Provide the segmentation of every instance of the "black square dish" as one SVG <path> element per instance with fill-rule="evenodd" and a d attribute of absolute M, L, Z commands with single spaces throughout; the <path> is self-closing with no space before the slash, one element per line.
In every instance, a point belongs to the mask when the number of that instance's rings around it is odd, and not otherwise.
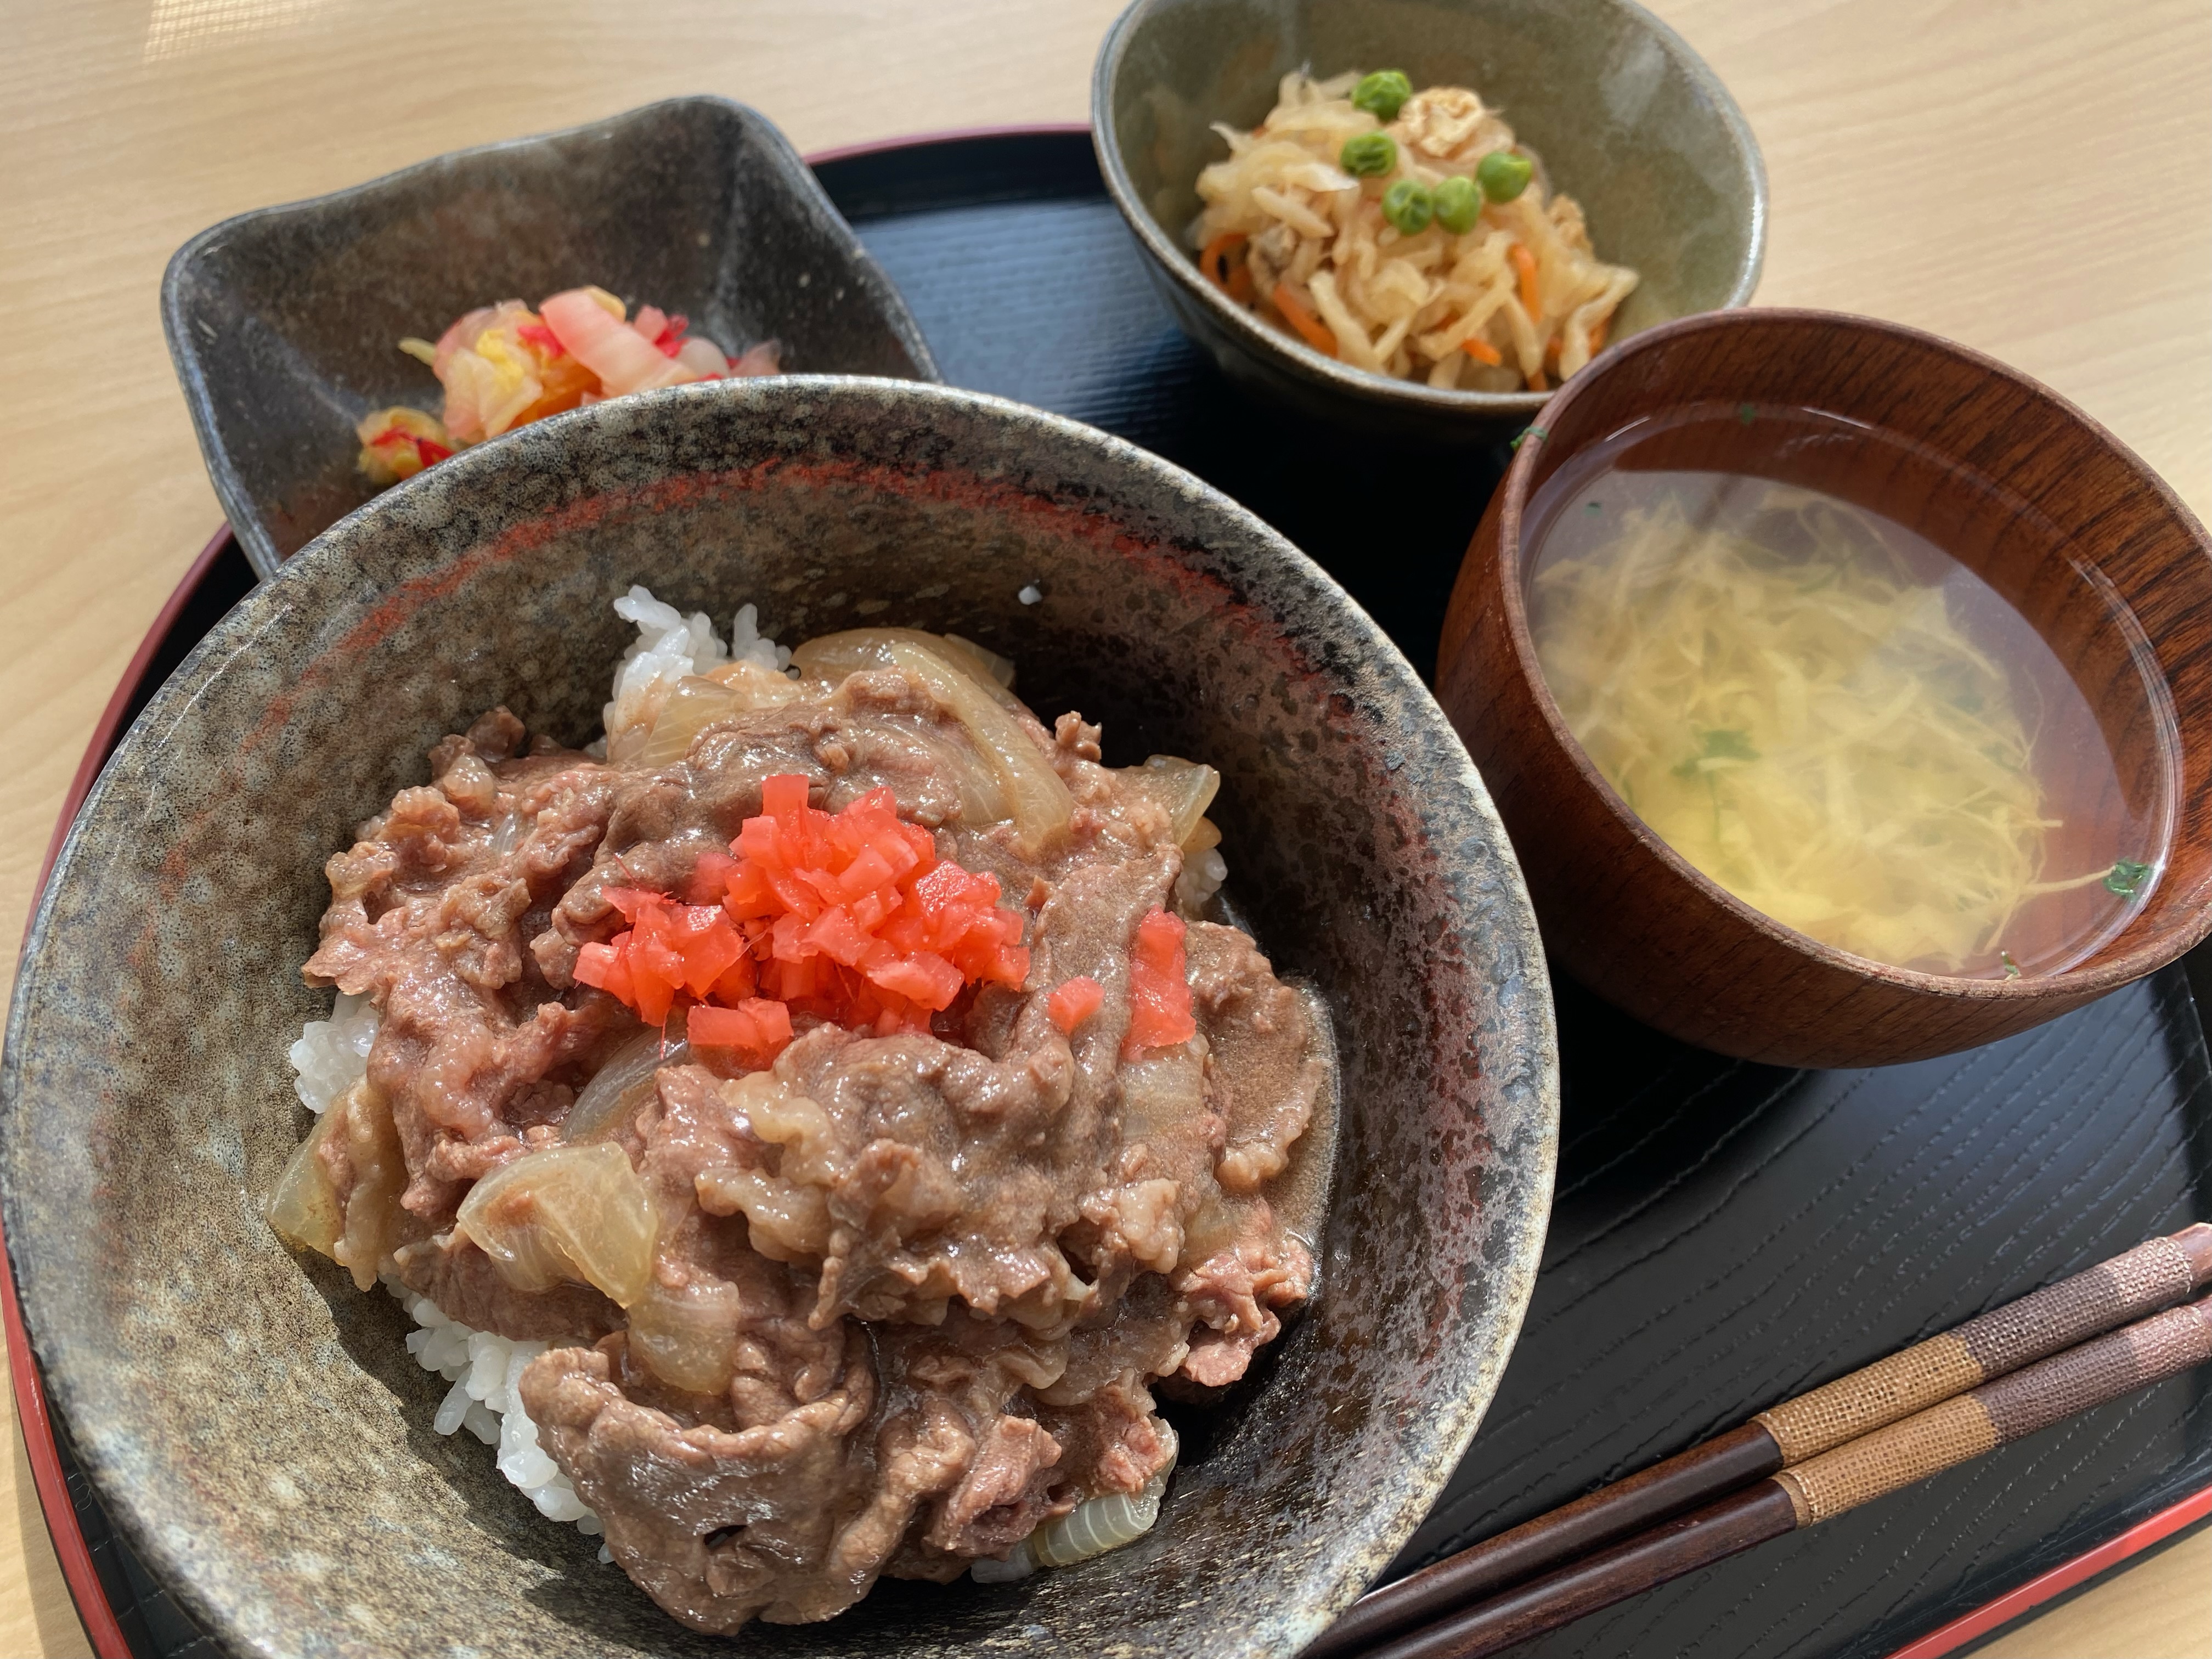
<path fill-rule="evenodd" d="M 434 337 L 469 309 L 514 297 L 528 302 L 588 283 L 690 318 L 696 331 L 732 353 L 774 337 L 787 371 L 938 380 L 929 350 L 904 303 L 779 131 L 757 112 L 720 98 L 663 100 L 584 127 L 449 154 L 342 191 L 234 217 L 192 238 L 171 259 L 161 289 L 164 327 L 216 491 L 255 569 L 263 575 L 376 491 L 356 466 L 355 422 L 373 410 L 401 403 L 435 411 L 441 390 L 428 369 L 397 349 L 403 336 Z"/>

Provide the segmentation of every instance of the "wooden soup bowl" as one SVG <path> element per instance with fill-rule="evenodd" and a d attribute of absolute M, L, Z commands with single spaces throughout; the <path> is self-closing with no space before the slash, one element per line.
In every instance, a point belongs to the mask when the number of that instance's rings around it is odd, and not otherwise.
<path fill-rule="evenodd" d="M 1890 323 L 1827 313 L 1775 309 L 1712 313 L 1662 325 L 1616 346 L 1563 388 L 1526 434 L 1463 562 L 1442 634 L 1437 690 L 1496 800 L 1521 860 L 1551 957 L 1589 987 L 1655 1028 L 1712 1049 L 1778 1065 L 1838 1066 L 1903 1062 L 1946 1054 L 2017 1033 L 2067 1012 L 2176 959 L 2212 932 L 2212 541 L 2169 487 L 2102 427 L 2027 376 L 1960 346 Z M 1569 459 L 1638 420 L 1700 404 L 1802 406 L 1867 423 L 1916 445 L 1824 443 L 1792 457 L 1789 477 L 1901 522 L 1960 559 L 2014 605 L 2051 647 L 2084 691 L 2133 799 L 2154 792 L 2165 762 L 2124 635 L 2094 592 L 2100 576 L 2130 611 L 2170 691 L 2180 757 L 2172 842 L 2155 889 L 2115 934 L 2072 968 L 2008 980 L 1952 977 L 1886 966 L 1820 944 L 1753 909 L 1692 866 L 1639 820 L 1584 756 L 1544 683 L 1528 627 L 1523 515 L 1540 488 Z M 1750 424 L 1726 421 L 1683 429 L 1668 465 L 1774 474 Z M 2055 524 L 2067 558 L 2037 538 L 2002 533 L 2023 506 Z M 2073 858 L 2060 832 L 2050 852 L 2053 864 Z"/>

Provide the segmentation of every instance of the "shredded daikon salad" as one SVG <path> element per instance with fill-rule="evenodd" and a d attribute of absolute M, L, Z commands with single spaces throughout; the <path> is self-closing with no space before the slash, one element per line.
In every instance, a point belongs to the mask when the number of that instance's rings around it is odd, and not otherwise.
<path fill-rule="evenodd" d="M 1978 648 L 1953 623 L 1942 587 L 1913 579 L 1868 520 L 1826 496 L 1774 487 L 1748 533 L 1696 522 L 1672 495 L 1622 514 L 1618 533 L 1601 546 L 1539 568 L 1532 591 L 1531 626 L 1546 683 L 1578 743 L 1628 805 L 1677 853 L 1747 903 L 1814 939 L 1874 961 L 1939 972 L 2015 970 L 2007 934 L 2031 898 L 2112 878 L 2101 870 L 2072 882 L 2040 882 L 2050 817 L 2032 761 L 2035 736 L 2005 667 Z"/>
<path fill-rule="evenodd" d="M 441 417 L 406 405 L 379 410 L 357 422 L 361 470 L 380 486 L 396 483 L 466 447 L 546 416 L 629 392 L 715 378 L 774 374 L 780 370 L 780 348 L 772 341 L 757 343 L 732 361 L 711 340 L 688 334 L 688 319 L 647 305 L 631 319 L 622 300 L 601 288 L 585 287 L 551 295 L 534 312 L 517 299 L 471 311 L 453 323 L 435 343 L 411 337 L 398 342 L 399 349 L 429 366 L 446 392 Z"/>
<path fill-rule="evenodd" d="M 1403 73 L 1389 70 L 1317 81 L 1300 71 L 1283 77 L 1276 107 L 1249 133 L 1216 123 L 1231 154 L 1200 173 L 1196 187 L 1205 204 L 1193 231 L 1201 271 L 1231 298 L 1322 352 L 1358 368 L 1444 388 L 1489 392 L 1544 390 L 1578 371 L 1601 346 L 1617 307 L 1638 282 L 1636 271 L 1596 259 L 1580 207 L 1570 196 L 1548 193 L 1534 156 L 1474 91 L 1454 86 L 1413 91 Z"/>

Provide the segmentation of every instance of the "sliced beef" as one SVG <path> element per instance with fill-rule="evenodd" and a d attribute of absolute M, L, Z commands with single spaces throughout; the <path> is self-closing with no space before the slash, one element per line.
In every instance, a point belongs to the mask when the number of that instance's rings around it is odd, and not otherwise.
<path fill-rule="evenodd" d="M 614 1557 L 665 1608 L 702 1631 L 827 1618 L 854 1601 L 880 1574 L 947 1579 L 1096 1496 L 1139 1492 L 1174 1456 L 1152 1389 L 1232 1382 L 1312 1286 L 1311 1255 L 1277 1218 L 1293 1147 L 1330 1102 L 1328 1033 L 1242 932 L 1192 921 L 1185 945 L 1199 1035 L 1176 1048 L 1129 1051 L 1130 951 L 1140 921 L 1174 899 L 1183 857 L 1156 792 L 1099 764 L 1099 731 L 1074 716 L 1022 727 L 1066 783 L 1074 810 L 1066 841 L 1033 858 L 982 808 L 1000 796 L 992 762 L 922 685 L 880 670 L 704 726 L 672 764 L 611 763 L 540 744 L 501 709 L 432 750 L 433 783 L 405 790 L 328 866 L 333 896 L 309 976 L 372 997 L 383 1015 L 368 1073 L 325 1152 L 356 1275 L 392 1271 L 453 1318 L 514 1339 L 562 1341 L 526 1370 L 521 1393 L 544 1446 L 601 1519 Z M 884 1036 L 808 1024 L 768 1070 L 732 1076 L 678 1053 L 569 1131 L 574 1102 L 614 1054 L 643 1059 L 629 1010 L 574 980 L 579 950 L 624 926 L 605 891 L 623 885 L 686 896 L 702 854 L 724 850 L 774 775 L 796 773 L 830 811 L 883 787 L 951 860 L 990 874 L 1028 918 L 1029 981 L 963 996 L 927 1033 Z M 620 1149 L 641 1279 L 615 1281 L 626 1306 L 583 1283 L 527 1291 L 453 1225 L 471 1182 L 519 1159 L 562 1146 Z M 1098 982 L 1104 1002 L 1070 1035 L 1052 1020 L 1046 994 L 1077 975 Z"/>
<path fill-rule="evenodd" d="M 1328 1083 L 1328 1050 L 1316 1037 L 1308 1002 L 1278 979 L 1249 937 L 1236 928 L 1196 921 L 1188 929 L 1186 949 L 1195 1015 L 1209 1042 L 1208 1073 L 1227 1117 L 1226 1139 L 1216 1165 L 1217 1179 L 1231 1193 L 1253 1193 L 1285 1171 L 1292 1144 L 1304 1134 Z"/>
<path fill-rule="evenodd" d="M 514 1290 L 500 1275 L 490 1258 L 470 1240 L 448 1233 L 401 1247 L 393 1258 L 401 1282 L 460 1323 L 514 1340 L 595 1340 L 623 1327 L 623 1310 L 589 1285 L 570 1284 L 546 1291 L 526 1293 Z"/>
<path fill-rule="evenodd" d="M 854 1433 L 870 1419 L 878 1393 L 866 1335 L 856 1327 L 848 1334 L 837 1370 L 809 1398 L 775 1419 L 734 1431 L 678 1417 L 631 1399 L 616 1382 L 624 1338 L 611 1335 L 597 1350 L 554 1350 L 533 1363 L 522 1377 L 521 1394 L 544 1445 L 599 1517 L 616 1561 L 666 1610 L 702 1631 L 733 1632 L 755 1617 L 793 1623 L 830 1617 L 860 1597 L 905 1531 L 920 1501 L 957 1478 L 954 1425 L 903 1421 L 880 1457 L 876 1445 Z"/>

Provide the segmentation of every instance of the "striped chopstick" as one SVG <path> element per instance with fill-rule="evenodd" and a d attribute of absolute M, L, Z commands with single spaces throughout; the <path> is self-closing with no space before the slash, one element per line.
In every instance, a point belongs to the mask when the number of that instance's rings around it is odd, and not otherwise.
<path fill-rule="evenodd" d="M 1677 1516 L 2054 1354 L 2184 1300 L 2212 1279 L 2212 1224 L 2200 1224 L 2156 1239 L 1756 1415 L 1736 1428 L 1365 1595 L 1304 1651 L 1304 1659 L 1330 1659 L 1358 1652 Z"/>
<path fill-rule="evenodd" d="M 1368 1659 L 1480 1659 L 1786 1533 L 1814 1525 L 2212 1359 L 2212 1297 L 2160 1313 L 2069 1348 L 1825 1451 L 1698 1510 L 1365 1651 Z"/>

